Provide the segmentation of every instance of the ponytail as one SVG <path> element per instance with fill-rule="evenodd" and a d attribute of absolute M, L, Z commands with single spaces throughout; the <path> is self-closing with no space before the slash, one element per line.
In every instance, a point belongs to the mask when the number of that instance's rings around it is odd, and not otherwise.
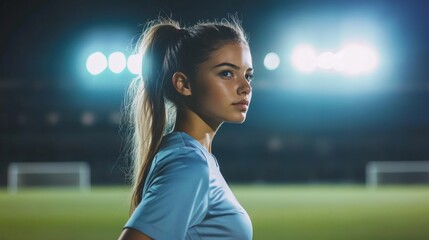
<path fill-rule="evenodd" d="M 171 84 L 172 69 L 171 65 L 177 65 L 168 63 L 175 59 L 170 56 L 172 47 L 177 41 L 177 33 L 180 28 L 176 22 L 163 20 L 165 21 L 152 22 L 139 40 L 137 51 L 143 56 L 142 63 L 142 72 L 141 76 L 134 79 L 130 85 L 128 92 L 128 98 L 130 102 L 128 109 L 129 122 L 133 135 L 131 136 L 133 167 L 132 171 L 133 191 L 131 202 L 130 213 L 132 213 L 142 199 L 142 193 L 146 178 L 148 172 L 154 157 L 159 148 L 163 135 L 171 131 L 174 126 L 175 118 L 175 107 L 165 96 L 164 91 L 169 88 L 172 88 Z"/>

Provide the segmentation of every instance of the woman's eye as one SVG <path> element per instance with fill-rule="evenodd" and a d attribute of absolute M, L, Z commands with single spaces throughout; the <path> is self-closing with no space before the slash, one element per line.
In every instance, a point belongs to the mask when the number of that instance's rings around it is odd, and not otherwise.
<path fill-rule="evenodd" d="M 245 78 L 249 81 L 247 82 L 251 82 L 253 80 L 254 76 L 253 74 L 249 74 L 245 76 L 247 77 Z"/>
<path fill-rule="evenodd" d="M 224 71 L 219 74 L 223 77 L 229 78 L 234 76 L 233 75 L 231 71 Z"/>

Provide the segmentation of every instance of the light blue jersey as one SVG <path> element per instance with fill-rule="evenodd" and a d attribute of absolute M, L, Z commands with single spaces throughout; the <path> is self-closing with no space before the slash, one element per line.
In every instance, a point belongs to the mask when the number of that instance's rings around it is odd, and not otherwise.
<path fill-rule="evenodd" d="M 132 228 L 144 233 L 154 239 L 158 240 L 189 239 L 244 240 L 252 239 L 252 226 L 249 216 L 239 203 L 229 188 L 219 170 L 219 166 L 214 156 L 210 153 L 197 141 L 185 133 L 181 132 L 173 132 L 163 137 L 160 149 L 154 159 L 145 183 L 142 200 L 126 224 L 124 228 Z"/>

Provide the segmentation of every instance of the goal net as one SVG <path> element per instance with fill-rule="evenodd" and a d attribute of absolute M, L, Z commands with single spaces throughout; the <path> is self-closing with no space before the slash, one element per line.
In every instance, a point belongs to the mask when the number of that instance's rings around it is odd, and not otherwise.
<path fill-rule="evenodd" d="M 429 184 L 429 161 L 387 161 L 385 162 L 369 162 L 366 167 L 366 182 L 367 186 L 372 187 L 376 187 L 380 185 L 393 184 L 403 185 L 404 184 Z"/>
<path fill-rule="evenodd" d="M 9 164 L 8 173 L 8 190 L 11 192 L 17 192 L 20 188 L 41 187 L 59 187 L 78 188 L 82 190 L 86 190 L 90 189 L 90 166 L 85 162 L 41 162 L 29 163 L 18 162 Z"/>

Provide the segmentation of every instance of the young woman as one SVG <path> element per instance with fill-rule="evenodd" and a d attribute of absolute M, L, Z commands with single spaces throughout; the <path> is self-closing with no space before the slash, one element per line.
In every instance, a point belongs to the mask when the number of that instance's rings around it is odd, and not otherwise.
<path fill-rule="evenodd" d="M 134 168 L 134 190 L 131 205 L 131 216 L 125 226 L 119 239 L 125 240 L 142 239 L 252 239 L 252 226 L 249 216 L 236 199 L 221 174 L 217 160 L 211 152 L 211 143 L 219 127 L 225 122 L 241 123 L 245 120 L 252 94 L 251 81 L 253 77 L 252 59 L 248 43 L 240 25 L 235 20 L 218 22 L 200 23 L 188 28 L 182 28 L 172 20 L 161 19 L 150 24 L 139 41 L 139 50 L 143 55 L 143 66 L 141 78 L 136 79 L 130 87 L 132 92 L 129 105 L 131 124 L 133 128 Z"/>

